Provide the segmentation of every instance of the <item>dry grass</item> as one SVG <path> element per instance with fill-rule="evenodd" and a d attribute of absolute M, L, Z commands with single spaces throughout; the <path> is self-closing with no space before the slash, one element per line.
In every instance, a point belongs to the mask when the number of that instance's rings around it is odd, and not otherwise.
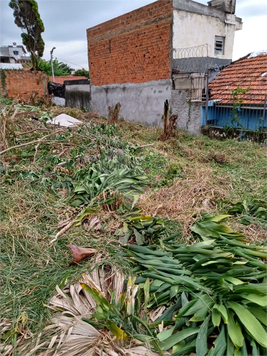
<path fill-rule="evenodd" d="M 220 199 L 224 201 L 227 197 L 229 192 L 232 188 L 228 177 L 221 178 L 215 175 L 210 167 L 192 166 L 188 168 L 185 168 L 183 172 L 185 179 L 175 179 L 171 187 L 164 187 L 155 192 L 150 190 L 142 196 L 138 205 L 138 208 L 142 209 L 145 214 L 154 215 L 155 211 L 156 211 L 158 215 L 167 217 L 173 220 L 177 220 L 182 223 L 184 236 L 190 234 L 189 228 L 196 219 L 200 218 L 202 213 L 209 213 L 213 211 L 215 215 L 219 212 L 216 205 L 216 201 Z"/>
<path fill-rule="evenodd" d="M 239 217 L 237 218 L 233 218 L 230 223 L 229 225 L 236 231 L 238 231 L 242 233 L 249 241 L 258 242 L 264 242 L 267 238 L 267 233 L 265 228 L 255 220 L 254 222 L 247 226 L 242 224 L 239 222 L 240 218 Z"/>

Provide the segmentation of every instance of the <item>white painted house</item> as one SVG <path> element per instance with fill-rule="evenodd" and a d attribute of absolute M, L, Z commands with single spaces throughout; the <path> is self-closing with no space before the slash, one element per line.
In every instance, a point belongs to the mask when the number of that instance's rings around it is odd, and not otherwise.
<path fill-rule="evenodd" d="M 209 68 L 222 66 L 232 62 L 232 57 L 235 31 L 242 29 L 242 21 L 233 14 L 220 10 L 212 6 L 212 1 L 208 6 L 188 0 L 174 0 L 173 19 L 173 38 L 172 42 L 173 50 L 173 68 L 177 68 L 183 72 L 204 72 Z M 217 4 L 227 2 L 227 0 L 217 0 Z"/>
<path fill-rule="evenodd" d="M 13 43 L 13 45 L 5 46 L 0 46 L 0 62 L 3 63 L 20 63 L 25 62 L 30 60 L 30 56 L 27 53 L 24 47 L 24 46 Z"/>

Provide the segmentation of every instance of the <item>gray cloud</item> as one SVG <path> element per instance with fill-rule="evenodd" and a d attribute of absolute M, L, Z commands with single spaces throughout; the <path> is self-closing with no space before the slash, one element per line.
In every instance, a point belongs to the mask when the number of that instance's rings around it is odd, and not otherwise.
<path fill-rule="evenodd" d="M 140 7 L 152 2 L 154 0 L 137 0 L 131 1 L 117 0 L 40 0 L 38 2 L 40 15 L 45 27 L 45 31 L 42 35 L 46 45 L 44 55 L 45 59 L 49 59 L 49 53 L 52 47 L 60 48 L 60 53 L 57 49 L 54 55 L 59 58 L 77 64 L 81 67 L 88 67 L 86 33 L 86 29 Z M 1 19 L 0 30 L 1 32 L 0 45 L 9 45 L 15 42 L 21 44 L 21 31 L 14 23 L 13 10 L 8 6 L 9 0 L 0 0 L 0 13 Z"/>
<path fill-rule="evenodd" d="M 55 46 L 54 56 L 63 60 L 77 64 L 76 68 L 81 67 L 88 67 L 86 33 L 86 29 L 135 9 L 153 2 L 155 0 L 37 0 L 40 14 L 45 26 L 45 31 L 42 35 L 46 45 L 44 56 L 45 59 L 49 59 L 51 48 Z M 21 43 L 21 31 L 14 23 L 13 13 L 12 9 L 8 6 L 9 0 L 0 0 L 0 31 L 1 35 L 0 40 L 0 44 L 5 45 L 9 45 L 14 42 Z M 256 5 L 252 5 L 250 0 L 237 0 L 236 15 L 240 17 L 245 21 L 254 16 L 261 16 L 267 12 L 265 0 L 258 0 Z M 207 4 L 207 0 L 200 0 L 198 3 Z M 244 37 L 244 45 L 246 40 Z"/>

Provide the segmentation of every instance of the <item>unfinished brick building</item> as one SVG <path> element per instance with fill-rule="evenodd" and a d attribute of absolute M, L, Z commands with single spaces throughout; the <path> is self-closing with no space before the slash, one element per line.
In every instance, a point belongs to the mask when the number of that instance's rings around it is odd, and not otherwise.
<path fill-rule="evenodd" d="M 234 36 L 235 30 L 240 29 L 242 21 L 234 15 L 234 6 L 232 1 L 222 0 L 211 1 L 208 6 L 200 4 L 190 0 L 159 0 L 148 5 L 91 28 L 87 29 L 88 51 L 89 64 L 91 79 L 91 102 L 93 107 L 103 115 L 107 115 L 108 107 L 119 101 L 122 105 L 121 114 L 125 119 L 142 122 L 151 125 L 160 125 L 164 102 L 167 98 L 171 103 L 172 108 L 176 107 L 179 118 L 180 126 L 185 126 L 182 108 L 179 113 L 180 100 L 187 100 L 198 99 L 205 85 L 204 78 L 208 66 L 221 66 L 231 62 Z M 199 116 L 198 126 L 200 126 L 200 109 L 198 105 L 197 111 Z M 196 128 L 192 127 L 190 131 L 194 132 Z"/>

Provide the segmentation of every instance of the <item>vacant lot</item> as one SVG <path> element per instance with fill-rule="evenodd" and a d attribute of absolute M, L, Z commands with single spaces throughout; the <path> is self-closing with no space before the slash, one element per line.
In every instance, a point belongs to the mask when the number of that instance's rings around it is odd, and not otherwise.
<path fill-rule="evenodd" d="M 132 266 L 121 259 L 120 252 L 125 243 L 142 245 L 155 243 L 154 236 L 160 237 L 164 228 L 165 237 L 175 235 L 174 242 L 191 244 L 199 238 L 191 232 L 192 225 L 203 218 L 223 214 L 230 214 L 227 223 L 233 230 L 243 233 L 246 239 L 260 246 L 266 245 L 267 228 L 266 217 L 267 208 L 266 204 L 267 188 L 266 147 L 253 142 L 238 142 L 234 140 L 216 141 L 204 136 L 194 136 L 178 131 L 175 137 L 166 142 L 157 140 L 163 130 L 156 128 L 148 128 L 121 120 L 117 125 L 109 125 L 106 119 L 100 117 L 95 113 L 89 113 L 74 109 L 42 108 L 2 102 L 1 125 L 1 272 L 1 313 L 2 341 L 14 346 L 42 330 L 48 321 L 50 314 L 47 304 L 56 291 L 56 285 L 63 286 L 80 278 L 82 273 L 91 271 L 97 265 L 105 264 L 130 274 Z M 94 248 L 99 252 L 94 258 L 69 266 L 71 256 L 68 244 Z M 74 128 L 53 127 L 46 122 L 62 111 L 83 121 L 84 125 Z M 135 226 L 131 219 L 140 216 L 151 216 L 153 228 L 151 235 L 141 222 Z M 13 350 L 14 355 L 25 355 Z"/>

